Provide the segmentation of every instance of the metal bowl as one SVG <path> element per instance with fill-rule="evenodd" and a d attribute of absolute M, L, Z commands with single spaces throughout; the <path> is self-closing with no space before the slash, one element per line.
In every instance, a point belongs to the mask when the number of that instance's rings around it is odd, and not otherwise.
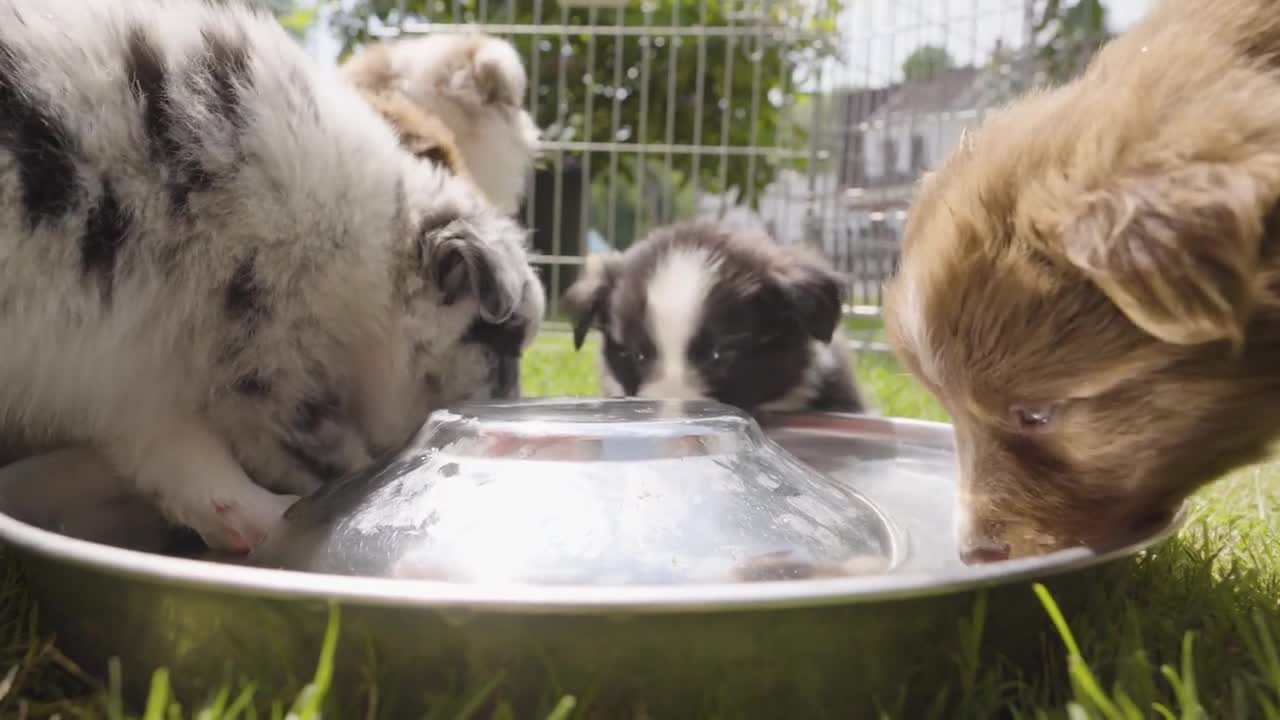
<path fill-rule="evenodd" d="M 418 438 L 391 463 L 380 465 L 301 500 L 288 511 L 283 524 L 248 560 L 255 565 L 326 573 L 430 579 L 460 583 L 522 583 L 568 585 L 668 585 L 803 578 L 886 571 L 895 564 L 901 543 L 887 518 L 855 490 L 803 464 L 765 436 L 749 414 L 713 401 L 618 400 L 547 400 L 479 403 L 433 415 Z"/>
<path fill-rule="evenodd" d="M 178 694 L 195 703 L 227 679 L 251 678 L 261 699 L 296 689 L 312 675 L 331 607 L 341 621 L 332 717 L 420 717 L 439 695 L 467 693 L 500 679 L 498 695 L 523 718 L 563 691 L 590 699 L 596 717 L 631 717 L 639 706 L 649 716 L 874 717 L 879 707 L 897 707 L 905 717 L 922 713 L 954 673 L 948 654 L 987 623 L 982 648 L 1036 667 L 1045 615 L 1023 581 L 1044 580 L 1067 612 L 1112 564 L 1166 538 L 1178 523 L 1115 544 L 977 566 L 961 563 L 951 533 L 956 469 L 950 425 L 826 413 L 772 418 L 764 427 L 710 404 L 538 401 L 464 408 L 436 416 L 413 445 L 380 468 L 303 500 L 287 513 L 286 530 L 240 564 L 173 556 L 165 526 L 86 450 L 67 450 L 0 469 L 0 539 L 20 558 L 46 629 L 56 632 L 61 649 L 92 672 L 104 674 L 110 657 L 120 656 L 128 695 L 144 699 L 151 670 L 164 665 Z M 368 677 L 378 678 L 375 713 L 366 705 Z M 262 568 L 275 563 L 324 572 Z"/>

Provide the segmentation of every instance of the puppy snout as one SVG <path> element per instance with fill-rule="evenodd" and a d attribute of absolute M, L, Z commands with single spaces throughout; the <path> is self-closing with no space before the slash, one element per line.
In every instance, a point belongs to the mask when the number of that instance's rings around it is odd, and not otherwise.
<path fill-rule="evenodd" d="M 520 362 L 520 357 L 516 355 L 504 355 L 498 357 L 495 370 L 495 386 L 493 390 L 494 399 L 506 400 L 513 399 L 519 399 L 521 395 L 519 378 Z"/>
<path fill-rule="evenodd" d="M 954 518 L 955 525 L 953 529 L 962 562 L 969 565 L 997 562 L 1009 559 L 1012 553 L 1011 546 L 1002 538 L 1003 524 L 995 521 L 982 511 L 988 504 L 985 498 L 962 492 L 958 499 L 957 512 Z"/>
<path fill-rule="evenodd" d="M 984 564 L 998 562 L 1009 559 L 1010 553 L 1010 547 L 1007 543 L 991 541 L 962 546 L 960 553 L 961 560 L 968 565 Z"/>

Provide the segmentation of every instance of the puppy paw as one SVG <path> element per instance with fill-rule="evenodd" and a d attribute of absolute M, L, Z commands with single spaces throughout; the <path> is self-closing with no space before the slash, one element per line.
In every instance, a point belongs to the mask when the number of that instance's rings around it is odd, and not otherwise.
<path fill-rule="evenodd" d="M 211 549 L 236 554 L 247 554 L 263 541 L 269 532 L 279 525 L 284 513 L 300 497 L 293 495 L 269 495 L 255 499 L 232 499 L 211 497 L 208 501 L 207 511 L 190 515 L 187 524 L 194 529 Z"/>
<path fill-rule="evenodd" d="M 212 550 L 238 554 L 248 553 L 279 523 L 283 514 L 298 498 L 293 495 L 277 495 L 254 483 L 245 473 L 222 440 L 197 420 L 172 423 L 169 433 L 146 444 L 116 445 L 108 448 L 118 468 L 127 476 L 132 475 L 139 490 L 154 499 L 161 513 L 171 523 L 192 528 Z"/>

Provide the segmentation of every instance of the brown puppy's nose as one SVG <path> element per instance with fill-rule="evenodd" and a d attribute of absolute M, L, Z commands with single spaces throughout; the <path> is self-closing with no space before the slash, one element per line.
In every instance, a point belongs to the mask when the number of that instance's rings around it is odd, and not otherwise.
<path fill-rule="evenodd" d="M 991 563 L 1009 559 L 1010 549 L 1009 544 L 1001 543 L 987 542 L 961 548 L 960 555 L 963 562 L 969 565 Z"/>

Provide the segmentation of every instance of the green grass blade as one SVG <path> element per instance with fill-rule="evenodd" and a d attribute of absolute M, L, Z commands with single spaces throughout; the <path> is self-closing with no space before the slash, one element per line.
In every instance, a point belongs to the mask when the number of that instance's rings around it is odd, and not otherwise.
<path fill-rule="evenodd" d="M 1185 689 L 1185 693 L 1180 700 L 1184 718 L 1191 720 L 1198 720 L 1205 714 L 1201 705 L 1196 682 L 1194 663 L 1193 643 L 1194 633 L 1188 630 L 1184 635 L 1182 650 L 1182 681 Z"/>
<path fill-rule="evenodd" d="M 226 706 L 230 696 L 230 688 L 224 685 L 210 703 L 197 712 L 194 720 L 222 720 L 226 713 Z"/>
<path fill-rule="evenodd" d="M 987 613 L 988 595 L 984 589 L 976 594 L 972 614 L 968 620 L 961 623 L 961 680 L 962 694 L 967 697 L 972 695 L 981 670 L 981 661 L 980 654 Z"/>
<path fill-rule="evenodd" d="M 159 668 L 153 673 L 152 680 L 144 713 L 143 720 L 166 720 L 165 716 L 169 698 L 169 674 L 167 668 Z"/>
<path fill-rule="evenodd" d="M 333 676 L 340 625 L 340 611 L 336 602 L 329 601 L 329 614 L 321 651 L 313 681 L 300 692 L 288 716 L 289 720 L 317 720 L 320 716 L 320 710 L 330 690 Z"/>
<path fill-rule="evenodd" d="M 1112 720 L 1123 720 L 1123 715 L 1115 705 L 1108 699 L 1082 657 L 1077 644 L 1059 608 L 1046 587 L 1041 583 L 1034 583 L 1033 588 L 1062 639 L 1068 651 L 1069 676 L 1076 692 L 1089 700 L 1103 715 Z"/>
<path fill-rule="evenodd" d="M 1267 720 L 1280 720 L 1280 711 L 1266 696 L 1258 696 L 1257 701 L 1263 712 L 1263 717 Z"/>
<path fill-rule="evenodd" d="M 1077 657 L 1081 655 L 1075 640 L 1059 608 L 1046 587 L 1040 583 L 1034 583 L 1033 588 L 1063 641 L 1069 655 Z"/>
<path fill-rule="evenodd" d="M 516 720 L 516 715 L 510 703 L 504 701 L 497 706 L 490 720 Z"/>
<path fill-rule="evenodd" d="M 1140 709 L 1137 705 L 1127 694 L 1118 690 L 1112 693 L 1115 697 L 1115 702 L 1122 715 L 1129 720 L 1140 720 L 1144 717 Z"/>
<path fill-rule="evenodd" d="M 250 684 L 245 687 L 227 709 L 225 713 L 217 720 L 236 720 L 243 712 L 251 718 L 256 717 L 256 714 L 250 706 L 255 692 L 255 686 Z"/>
<path fill-rule="evenodd" d="M 123 703 L 123 685 L 121 664 L 118 657 L 111 657 L 108 662 L 107 717 L 111 720 L 124 720 Z"/>
<path fill-rule="evenodd" d="M 1264 672 L 1271 687 L 1280 689 L 1280 655 L 1277 651 L 1270 625 L 1260 610 L 1256 609 L 1252 613 L 1253 622 L 1256 633 L 1254 639 L 1257 647 L 1254 651 L 1254 655 L 1261 655 L 1259 659 L 1262 663 Z"/>
<path fill-rule="evenodd" d="M 456 720 L 467 720 L 477 713 L 482 705 L 505 679 L 505 672 L 499 672 L 468 699 L 460 712 L 455 715 Z"/>
<path fill-rule="evenodd" d="M 1160 671 L 1172 688 L 1180 706 L 1185 693 L 1183 685 L 1176 671 L 1170 665 L 1162 665 Z"/>
<path fill-rule="evenodd" d="M 568 720 L 576 705 L 576 698 L 571 695 L 566 695 L 560 700 L 552 711 L 548 715 L 546 720 Z"/>

